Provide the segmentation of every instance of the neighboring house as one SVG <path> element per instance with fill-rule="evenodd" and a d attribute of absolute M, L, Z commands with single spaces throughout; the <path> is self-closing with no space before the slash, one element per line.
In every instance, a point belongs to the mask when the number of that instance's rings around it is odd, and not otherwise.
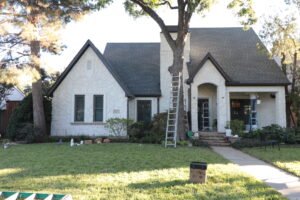
<path fill-rule="evenodd" d="M 136 121 L 149 121 L 156 113 L 167 112 L 169 102 L 171 76 L 167 70 L 172 63 L 172 51 L 161 33 L 161 43 L 108 43 L 103 54 L 97 49 L 91 41 L 87 41 L 51 89 L 50 93 L 53 97 L 51 134 L 64 136 L 69 135 L 84 135 L 97 136 L 110 134 L 104 125 L 106 120 L 113 117 L 130 118 Z M 190 115 L 191 131 L 214 130 L 224 132 L 227 121 L 235 119 L 243 120 L 246 124 L 245 129 L 261 127 L 275 123 L 286 127 L 285 102 L 285 92 L 284 88 L 289 82 L 276 63 L 257 49 L 257 44 L 261 42 L 253 30 L 245 31 L 241 28 L 191 28 L 186 42 L 185 53 L 185 63 L 183 72 L 184 84 L 184 95 L 185 109 Z M 169 27 L 175 34 L 176 27 Z"/>
<path fill-rule="evenodd" d="M 0 132 L 1 136 L 5 136 L 7 125 L 8 127 L 9 120 L 11 115 L 14 110 L 24 98 L 25 96 L 23 92 L 17 88 L 16 87 L 12 87 L 7 93 L 8 94 L 3 101 L 0 101 Z"/>

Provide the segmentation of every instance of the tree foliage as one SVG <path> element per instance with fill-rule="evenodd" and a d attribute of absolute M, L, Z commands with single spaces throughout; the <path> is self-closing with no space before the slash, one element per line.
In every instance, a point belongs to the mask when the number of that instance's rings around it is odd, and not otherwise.
<path fill-rule="evenodd" d="M 62 1 L 52 0 L 0 0 L 0 68 L 5 70 L 2 74 L 9 75 L 10 78 L 18 75 L 15 69 L 22 69 L 26 67 L 30 67 L 30 69 L 35 69 L 35 66 L 40 66 L 39 59 L 33 56 L 31 45 L 33 41 L 39 41 L 39 49 L 41 52 L 37 52 L 38 56 L 42 52 L 56 54 L 60 53 L 64 47 L 60 41 L 60 30 L 64 25 L 72 20 L 76 20 L 78 19 L 88 12 L 101 8 L 104 4 L 102 3 L 109 3 L 110 0 L 105 0 L 97 2 L 90 0 L 66 0 Z M 33 72 L 31 75 L 39 79 L 39 68 L 37 72 Z"/>
<path fill-rule="evenodd" d="M 299 64 L 300 44 L 300 28 L 298 25 L 298 21 L 300 18 L 300 6 L 298 12 L 289 13 L 289 12 L 285 15 L 281 13 L 279 16 L 279 14 L 271 16 L 265 20 L 262 30 L 260 32 L 260 36 L 265 43 L 270 47 L 270 57 L 279 57 L 281 60 L 281 68 L 291 82 L 291 87 L 286 86 L 286 92 L 287 96 L 286 100 L 287 104 L 286 103 L 287 124 L 288 126 L 295 125 L 300 125 L 300 68 Z M 292 7 L 300 5 L 300 0 L 287 0 L 286 3 Z M 299 121 L 297 123 L 294 118 L 294 113 Z M 290 120 L 292 120 L 292 124 Z"/>
<path fill-rule="evenodd" d="M 40 134 L 41 138 L 45 136 L 47 131 L 46 128 L 45 113 L 43 105 L 43 98 L 41 76 L 41 67 L 40 58 L 41 52 L 45 52 L 49 53 L 58 54 L 63 48 L 59 41 L 59 29 L 72 20 L 76 20 L 88 12 L 100 8 L 111 0 L 103 0 L 99 1 L 91 0 L 65 0 L 61 1 L 53 0 L 0 0 L 0 10 L 0 50 L 1 54 L 0 69 L 4 69 L 3 74 L 0 70 L 0 78 L 5 82 L 13 80 L 15 84 L 18 83 L 16 80 L 19 74 L 14 72 L 27 69 L 32 79 L 32 91 L 34 120 L 34 130 L 36 135 Z"/>
<path fill-rule="evenodd" d="M 109 129 L 110 133 L 114 135 L 112 136 L 122 136 L 126 135 L 127 131 L 127 127 L 131 126 L 133 124 L 133 120 L 128 119 L 124 118 L 111 118 L 107 120 L 106 119 L 106 123 L 105 127 L 108 129 Z"/>
<path fill-rule="evenodd" d="M 299 41 L 300 39 L 299 35 L 299 31 L 297 23 L 297 18 L 293 16 L 287 16 L 281 17 L 277 15 L 275 16 L 271 16 L 265 21 L 261 31 L 260 32 L 260 36 L 267 45 L 271 47 L 271 56 L 276 56 L 280 57 L 285 56 L 284 63 L 289 64 L 293 63 L 294 59 L 294 53 L 299 51 L 300 45 Z"/>

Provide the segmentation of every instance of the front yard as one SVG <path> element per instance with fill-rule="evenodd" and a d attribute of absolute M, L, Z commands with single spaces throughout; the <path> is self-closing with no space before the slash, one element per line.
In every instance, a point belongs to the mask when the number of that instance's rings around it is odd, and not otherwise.
<path fill-rule="evenodd" d="M 35 144 L 14 146 L 8 149 L 0 148 L 0 191 L 17 191 L 38 192 L 71 194 L 75 200 L 112 199 L 177 199 L 276 199 L 284 199 L 281 195 L 262 183 L 240 172 L 237 167 L 222 158 L 207 148 L 196 148 L 180 147 L 176 149 L 166 149 L 158 145 L 116 144 L 86 145 L 72 148 L 67 145 L 47 144 Z M 189 165 L 190 161 L 205 161 L 209 163 L 207 184 L 199 185 L 189 183 Z"/>
<path fill-rule="evenodd" d="M 299 145 L 297 146 L 287 146 L 281 147 L 280 151 L 276 148 L 273 149 L 269 147 L 265 150 L 264 148 L 247 148 L 242 150 L 260 159 L 269 162 L 282 169 L 292 173 L 300 177 L 300 147 Z"/>

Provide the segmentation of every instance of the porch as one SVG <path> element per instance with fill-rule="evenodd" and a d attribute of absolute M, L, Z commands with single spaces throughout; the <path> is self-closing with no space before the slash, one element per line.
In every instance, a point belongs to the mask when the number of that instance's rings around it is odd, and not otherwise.
<path fill-rule="evenodd" d="M 244 122 L 246 132 L 252 130 L 273 124 L 277 124 L 284 127 L 286 126 L 285 107 L 285 94 L 284 87 L 280 86 L 238 86 L 240 87 L 218 85 L 210 83 L 204 83 L 197 86 L 197 90 L 192 88 L 191 99 L 191 113 L 192 131 L 200 131 L 225 132 L 226 123 L 232 120 L 240 120 Z"/>

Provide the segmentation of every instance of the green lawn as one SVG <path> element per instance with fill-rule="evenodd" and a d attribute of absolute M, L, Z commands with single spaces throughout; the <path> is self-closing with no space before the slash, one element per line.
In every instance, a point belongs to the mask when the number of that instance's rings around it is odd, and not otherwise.
<path fill-rule="evenodd" d="M 276 166 L 280 168 L 290 172 L 300 177 L 300 146 L 284 146 L 283 148 L 282 146 L 280 151 L 276 148 L 273 149 L 269 147 L 265 150 L 264 148 L 248 148 L 242 150 L 246 152 L 261 159 L 274 164 Z"/>
<path fill-rule="evenodd" d="M 175 149 L 166 149 L 158 145 L 120 144 L 111 144 L 89 145 L 71 148 L 67 145 L 44 144 L 14 146 L 5 150 L 0 148 L 0 191 L 20 191 L 71 194 L 75 200 L 112 199 L 165 199 L 185 199 L 265 199 L 284 199 L 281 195 L 262 183 L 241 173 L 235 165 L 231 164 L 207 148 L 193 148 L 183 147 Z M 201 185 L 189 183 L 189 161 L 207 161 L 209 164 L 207 184 Z"/>

